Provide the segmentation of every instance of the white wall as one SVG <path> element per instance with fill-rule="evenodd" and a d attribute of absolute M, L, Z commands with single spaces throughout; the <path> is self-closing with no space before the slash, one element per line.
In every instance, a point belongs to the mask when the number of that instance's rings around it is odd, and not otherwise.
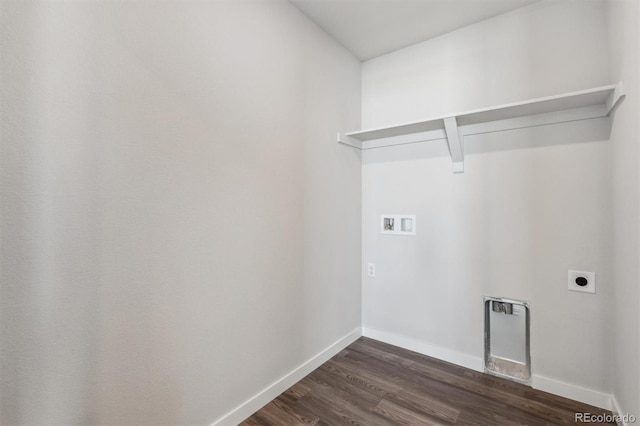
<path fill-rule="evenodd" d="M 363 63 L 362 87 L 363 109 L 362 116 L 364 128 L 388 125 L 512 102 L 579 90 L 595 85 L 608 84 L 606 27 L 602 25 L 605 12 L 602 1 L 546 0 L 377 58 Z"/>
<path fill-rule="evenodd" d="M 284 1 L 144 2 L 42 2 L 2 2 L 1 32 L 2 69 L 2 424 L 209 424 L 360 325 L 361 177 L 359 153 L 335 143 L 335 132 L 360 126 L 360 63 Z"/>
<path fill-rule="evenodd" d="M 613 277 L 615 285 L 613 334 L 614 338 L 612 363 L 614 382 L 613 393 L 621 413 L 640 414 L 640 315 L 639 252 L 640 229 L 639 225 L 640 179 L 639 169 L 640 153 L 640 125 L 637 120 L 640 115 L 640 69 L 638 59 L 640 48 L 640 7 L 637 1 L 628 0 L 614 0 L 608 2 L 610 69 L 612 79 L 623 80 L 627 96 L 615 113 L 611 131 L 613 199 Z"/>
<path fill-rule="evenodd" d="M 483 352 L 482 295 L 501 296 L 530 301 L 532 308 L 532 359 L 534 375 L 605 393 L 611 393 L 609 309 L 612 295 L 611 262 L 610 153 L 607 118 L 474 136 L 465 139 L 465 174 L 453 174 L 445 140 L 367 151 L 363 155 L 363 263 L 376 262 L 377 278 L 363 278 L 363 327 L 412 339 L 436 350 L 479 365 Z M 373 127 L 609 84 L 606 13 L 603 2 L 544 1 L 364 63 L 362 79 L 363 94 L 362 119 L 364 127 Z M 417 214 L 417 237 L 382 236 L 377 230 L 380 213 Z M 570 268 L 597 272 L 597 295 L 567 292 L 567 272 Z"/>

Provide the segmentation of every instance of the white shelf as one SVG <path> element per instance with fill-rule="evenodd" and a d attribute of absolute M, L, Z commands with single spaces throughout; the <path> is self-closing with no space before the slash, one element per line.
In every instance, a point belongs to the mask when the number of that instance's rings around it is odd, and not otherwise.
<path fill-rule="evenodd" d="M 454 172 L 462 172 L 464 168 L 463 141 L 465 136 L 535 126 L 602 117 L 608 116 L 623 96 L 622 83 L 611 85 L 558 95 L 502 105 L 413 122 L 404 123 L 393 126 L 356 131 L 338 135 L 338 142 L 363 150 L 433 140 L 447 139 L 452 159 Z"/>

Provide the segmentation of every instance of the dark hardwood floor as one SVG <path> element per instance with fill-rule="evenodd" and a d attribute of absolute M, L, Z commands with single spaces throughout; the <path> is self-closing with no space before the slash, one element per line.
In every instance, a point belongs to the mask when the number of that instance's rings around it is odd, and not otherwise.
<path fill-rule="evenodd" d="M 241 425 L 361 425 L 365 426 L 384 425 L 446 425 L 450 424 L 487 426 L 496 425 L 539 425 L 574 424 L 574 413 L 611 414 L 604 410 L 533 389 L 526 386 L 458 366 L 367 338 L 360 338 L 243 422 Z"/>

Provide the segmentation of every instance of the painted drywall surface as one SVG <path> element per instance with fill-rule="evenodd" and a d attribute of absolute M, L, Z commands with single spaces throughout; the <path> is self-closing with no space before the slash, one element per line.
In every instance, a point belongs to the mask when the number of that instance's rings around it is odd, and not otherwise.
<path fill-rule="evenodd" d="M 2 197 L 13 201 L 2 205 L 2 409 L 2 424 L 209 424 L 360 325 L 361 177 L 359 152 L 335 143 L 335 132 L 359 126 L 360 63 L 284 1 L 146 2 L 2 2 Z"/>
<path fill-rule="evenodd" d="M 467 137 L 465 141 L 465 174 L 453 174 L 445 141 L 366 151 L 363 155 L 363 326 L 409 337 L 436 346 L 481 358 L 483 353 L 482 295 L 509 297 L 531 302 L 533 373 L 604 393 L 610 392 L 609 309 L 611 298 L 610 242 L 610 172 L 607 118 Z M 606 15 L 602 2 L 542 2 L 363 64 L 363 125 L 371 127 L 475 108 L 608 84 Z M 385 213 L 417 214 L 417 237 L 388 237 L 378 232 L 379 215 Z M 591 295 L 567 291 L 567 272 L 570 268 L 597 272 L 597 294 Z M 367 278 L 364 266 L 369 261 L 377 264 L 377 278 Z"/>
<path fill-rule="evenodd" d="M 640 255 L 639 246 L 640 230 L 639 226 L 640 178 L 638 163 L 640 159 L 640 130 L 638 126 L 640 87 L 640 68 L 638 62 L 640 47 L 638 27 L 640 23 L 640 8 L 637 1 L 616 0 L 608 2 L 610 69 L 612 79 L 623 80 L 627 96 L 615 112 L 611 130 L 613 201 L 613 263 L 614 301 L 612 334 L 614 338 L 612 359 L 614 380 L 613 394 L 623 413 L 630 413 L 638 417 L 640 413 L 640 340 L 640 299 L 638 260 Z"/>
<path fill-rule="evenodd" d="M 98 258 L 99 247 L 98 162 L 95 148 L 101 141 L 95 125 L 96 115 L 94 99 L 85 95 L 93 90 L 90 77 L 95 65 L 83 59 L 92 53 L 89 39 L 70 38 L 56 49 L 51 46 L 58 34 L 43 16 L 46 12 L 34 3 L 1 2 L 0 22 L 1 64 L 0 94 L 1 258 L 0 322 L 1 338 L 0 424 L 44 424 L 87 423 L 86 408 L 89 403 L 91 382 L 94 377 L 99 305 Z M 76 19 L 76 31 L 92 37 L 91 23 L 72 13 L 70 18 Z"/>
<path fill-rule="evenodd" d="M 567 92 L 608 84 L 606 30 L 602 22 L 606 12 L 601 1 L 576 2 L 565 0 L 552 0 L 540 2 L 404 49 L 364 62 L 362 75 L 363 127 L 368 128 L 422 119 Z"/>

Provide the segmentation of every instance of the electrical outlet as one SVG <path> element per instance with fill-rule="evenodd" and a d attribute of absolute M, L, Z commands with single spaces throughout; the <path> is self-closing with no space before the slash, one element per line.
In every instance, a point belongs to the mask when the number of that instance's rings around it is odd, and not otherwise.
<path fill-rule="evenodd" d="M 568 290 L 573 291 L 589 293 L 596 293 L 596 285 L 595 272 L 576 271 L 570 270 L 568 272 Z"/>
<path fill-rule="evenodd" d="M 368 276 L 371 277 L 375 277 L 376 275 L 376 265 L 373 263 L 368 263 Z"/>

